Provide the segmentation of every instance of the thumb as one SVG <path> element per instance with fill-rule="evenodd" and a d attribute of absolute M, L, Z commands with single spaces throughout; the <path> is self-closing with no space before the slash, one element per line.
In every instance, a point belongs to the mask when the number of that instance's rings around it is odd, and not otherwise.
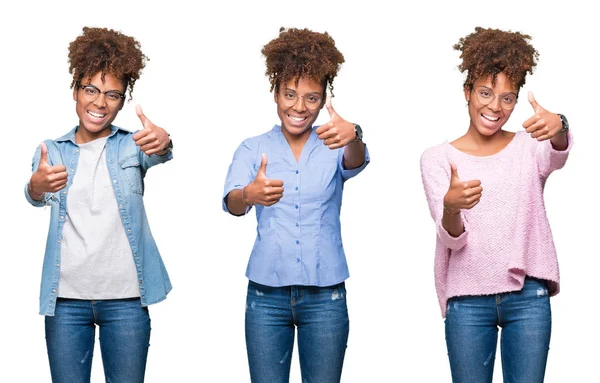
<path fill-rule="evenodd" d="M 41 154 L 39 164 L 38 166 L 44 164 L 48 165 L 48 157 L 47 148 L 46 144 L 42 142 L 40 145 Z"/>
<path fill-rule="evenodd" d="M 325 105 L 328 111 L 330 118 L 332 118 L 333 119 L 337 114 L 332 105 L 332 99 L 331 95 L 328 94 L 326 99 L 326 103 Z"/>
<path fill-rule="evenodd" d="M 265 155 L 263 152 L 260 166 L 258 170 L 257 176 L 260 175 L 265 178 L 266 178 L 266 171 L 268 160 L 266 154 Z"/>
<path fill-rule="evenodd" d="M 535 99 L 532 91 L 529 91 L 528 94 L 528 100 L 532 106 L 535 112 L 538 113 L 542 108 L 537 102 Z"/>
<path fill-rule="evenodd" d="M 136 113 L 140 119 L 141 122 L 145 129 L 150 123 L 150 122 L 147 117 L 143 113 L 141 105 L 137 104 L 136 107 Z"/>
<path fill-rule="evenodd" d="M 460 180 L 456 165 L 454 162 L 450 162 L 451 172 L 451 181 L 454 180 Z"/>

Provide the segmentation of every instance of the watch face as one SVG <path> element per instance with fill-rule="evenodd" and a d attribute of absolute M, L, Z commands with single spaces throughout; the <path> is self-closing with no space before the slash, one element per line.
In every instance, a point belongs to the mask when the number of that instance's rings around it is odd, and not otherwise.
<path fill-rule="evenodd" d="M 362 128 L 358 124 L 354 124 L 356 135 L 356 136 L 358 140 L 362 140 L 363 136 Z"/>

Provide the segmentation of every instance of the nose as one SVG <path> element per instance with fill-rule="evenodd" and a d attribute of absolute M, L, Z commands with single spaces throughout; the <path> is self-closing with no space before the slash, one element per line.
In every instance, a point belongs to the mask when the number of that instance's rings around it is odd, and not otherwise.
<path fill-rule="evenodd" d="M 94 102 L 93 102 L 95 106 L 99 107 L 99 108 L 107 106 L 106 105 L 105 97 L 104 93 L 99 93 L 98 96 Z"/>
<path fill-rule="evenodd" d="M 300 112 L 306 110 L 306 106 L 304 101 L 303 96 L 299 96 L 298 95 L 297 100 L 293 107 L 294 110 Z"/>
<path fill-rule="evenodd" d="M 488 106 L 491 110 L 496 112 L 501 110 L 501 103 L 500 98 L 499 96 L 495 96 L 493 100 Z"/>

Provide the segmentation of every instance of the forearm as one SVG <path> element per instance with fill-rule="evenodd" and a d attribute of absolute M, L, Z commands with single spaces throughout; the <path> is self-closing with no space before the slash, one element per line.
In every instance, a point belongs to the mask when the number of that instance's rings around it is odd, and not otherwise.
<path fill-rule="evenodd" d="M 565 131 L 564 133 L 559 133 L 550 139 L 553 149 L 557 150 L 558 151 L 563 151 L 567 149 L 568 145 L 568 137 Z"/>
<path fill-rule="evenodd" d="M 461 235 L 464 231 L 464 226 L 460 212 L 460 210 L 456 213 L 450 213 L 444 208 L 443 214 L 441 222 L 442 222 L 442 227 L 453 237 L 457 237 Z"/>
<path fill-rule="evenodd" d="M 348 170 L 358 168 L 364 163 L 365 159 L 365 144 L 361 141 L 356 141 L 349 144 L 344 147 L 343 162 L 343 167 Z"/>
<path fill-rule="evenodd" d="M 248 206 L 242 199 L 242 189 L 235 189 L 228 193 L 226 199 L 226 203 L 228 211 L 232 214 L 238 216 L 243 215 L 246 213 Z"/>

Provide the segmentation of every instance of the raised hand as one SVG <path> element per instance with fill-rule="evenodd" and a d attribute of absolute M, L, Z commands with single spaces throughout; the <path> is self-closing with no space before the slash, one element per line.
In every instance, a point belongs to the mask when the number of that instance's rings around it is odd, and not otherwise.
<path fill-rule="evenodd" d="M 136 112 L 144 128 L 133 135 L 133 139 L 135 142 L 146 155 L 150 155 L 165 152 L 170 141 L 169 135 L 164 129 L 159 127 L 150 121 L 144 114 L 140 105 L 136 105 Z"/>
<path fill-rule="evenodd" d="M 31 176 L 29 184 L 30 196 L 36 199 L 41 199 L 44 193 L 53 193 L 62 189 L 66 186 L 68 178 L 67 168 L 63 165 L 50 166 L 48 160 L 48 151 L 45 143 L 41 143 L 40 148 L 41 154 L 37 170 Z"/>
<path fill-rule="evenodd" d="M 265 206 L 270 206 L 278 202 L 282 198 L 284 189 L 283 186 L 283 181 L 279 180 L 268 179 L 266 175 L 266 170 L 268 161 L 266 154 L 262 154 L 262 158 L 261 163 L 254 181 L 245 187 L 242 192 L 242 198 L 252 204 L 257 204 Z"/>
<path fill-rule="evenodd" d="M 335 149 L 343 147 L 350 143 L 355 141 L 356 135 L 353 122 L 351 123 L 341 118 L 333 108 L 331 104 L 331 97 L 327 98 L 326 107 L 329 113 L 330 121 L 316 129 L 316 133 L 321 140 L 331 149 Z"/>
<path fill-rule="evenodd" d="M 549 112 L 538 104 L 531 91 L 528 94 L 528 99 L 534 111 L 534 115 L 528 119 L 523 124 L 524 129 L 525 127 L 527 133 L 531 134 L 531 137 L 541 141 L 550 139 L 559 133 L 562 129 L 562 122 L 560 118 L 557 114 Z"/>
<path fill-rule="evenodd" d="M 482 189 L 480 180 L 462 181 L 460 180 L 456 166 L 454 163 L 450 163 L 451 169 L 451 174 L 450 183 L 448 191 L 444 197 L 444 209 L 450 214 L 455 215 L 460 213 L 461 209 L 470 209 L 476 205 L 480 201 Z"/>

